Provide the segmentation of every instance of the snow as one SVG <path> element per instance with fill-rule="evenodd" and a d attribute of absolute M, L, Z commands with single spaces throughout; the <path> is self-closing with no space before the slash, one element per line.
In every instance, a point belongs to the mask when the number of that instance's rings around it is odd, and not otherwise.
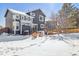
<path fill-rule="evenodd" d="M 11 8 L 8 9 L 12 12 L 21 14 L 26 15 L 24 12 L 17 11 L 13 9 L 9 9 Z"/>
<path fill-rule="evenodd" d="M 13 36 L 14 35 L 8 36 L 3 36 L 5 37 L 0 36 L 0 42 L 1 40 L 0 45 L 0 55 L 6 56 L 10 56 L 8 55 L 13 56 L 75 56 L 79 55 L 79 41 L 77 37 L 76 39 L 76 34 L 78 38 L 78 36 L 79 34 L 75 33 L 74 34 L 70 33 L 72 34 L 63 34 L 57 35 L 59 34 L 54 35 L 50 35 L 36 38 L 37 39 L 32 39 L 32 38 L 31 34 L 30 36 L 26 35 L 26 36 L 19 35 Z M 73 38 L 72 40 L 72 36 L 75 36 L 74 40 Z"/>
<path fill-rule="evenodd" d="M 8 33 L 2 33 L 1 36 L 8 36 Z"/>
<path fill-rule="evenodd" d="M 16 10 L 8 8 L 10 9 L 7 9 L 14 13 L 21 14 L 25 16 L 28 16 L 29 17 L 29 15 L 28 15 L 25 13 L 20 11 L 16 11 Z M 30 17 L 31 17 L 32 16 L 30 16 Z"/>

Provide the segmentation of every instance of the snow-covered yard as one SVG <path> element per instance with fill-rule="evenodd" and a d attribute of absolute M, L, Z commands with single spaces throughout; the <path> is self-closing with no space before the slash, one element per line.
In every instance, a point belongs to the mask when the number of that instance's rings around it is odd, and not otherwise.
<path fill-rule="evenodd" d="M 79 42 L 78 38 L 79 40 L 78 36 L 79 38 L 79 33 L 72 33 L 74 34 L 70 33 L 72 34 L 65 34 L 55 35 L 47 36 L 39 37 L 35 39 L 32 40 L 32 36 L 0 36 L 0 42 L 1 40 L 0 45 L 0 55 L 7 56 L 11 55 L 12 56 L 23 56 L 21 55 L 26 56 L 72 56 L 79 55 Z"/>

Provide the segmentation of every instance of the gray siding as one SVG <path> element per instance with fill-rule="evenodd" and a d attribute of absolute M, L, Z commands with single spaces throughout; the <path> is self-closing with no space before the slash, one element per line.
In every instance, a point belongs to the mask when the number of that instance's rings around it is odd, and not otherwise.
<path fill-rule="evenodd" d="M 43 12 L 40 12 L 39 10 L 37 11 L 32 12 L 35 13 L 35 18 L 33 19 L 33 23 L 39 24 L 38 25 L 38 30 L 42 30 L 44 29 L 40 27 L 41 24 L 45 24 L 45 17 L 42 13 Z M 44 16 L 44 21 L 42 22 L 43 21 L 39 21 L 39 15 L 40 15 Z"/>
<path fill-rule="evenodd" d="M 38 24 L 38 31 L 42 30 L 44 29 L 40 27 L 41 24 L 45 24 L 45 16 L 39 8 L 38 10 L 34 11 L 31 12 L 35 13 L 35 17 L 33 18 L 33 22 L 34 24 Z M 44 21 L 42 22 L 43 21 L 39 21 L 39 15 L 42 15 L 44 17 Z M 26 13 L 30 15 L 30 11 L 29 13 Z"/>

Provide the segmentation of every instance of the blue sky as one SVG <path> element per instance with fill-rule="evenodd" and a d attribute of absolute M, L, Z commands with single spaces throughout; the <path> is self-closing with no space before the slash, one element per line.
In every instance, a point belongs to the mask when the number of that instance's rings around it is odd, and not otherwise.
<path fill-rule="evenodd" d="M 7 9 L 10 8 L 20 11 L 27 12 L 28 10 L 31 11 L 36 9 L 40 9 L 39 8 L 44 12 L 47 17 L 51 17 L 50 16 L 52 12 L 56 12 L 61 8 L 62 4 L 56 3 L 58 4 L 54 3 L 56 4 L 52 3 L 0 3 L 0 25 L 5 26 L 5 17 L 4 16 Z"/>

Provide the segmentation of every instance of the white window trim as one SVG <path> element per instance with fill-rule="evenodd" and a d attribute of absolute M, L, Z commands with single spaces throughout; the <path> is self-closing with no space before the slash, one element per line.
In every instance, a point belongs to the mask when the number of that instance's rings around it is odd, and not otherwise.
<path fill-rule="evenodd" d="M 17 26 L 16 25 L 16 31 L 20 30 L 19 29 L 19 25 L 17 30 Z"/>
<path fill-rule="evenodd" d="M 15 21 L 16 19 L 19 20 L 20 18 L 19 14 L 15 14 L 14 13 L 13 18 Z M 17 17 L 18 15 L 18 19 Z"/>
<path fill-rule="evenodd" d="M 30 15 L 34 17 L 35 15 L 35 13 L 31 12 Z"/>
<path fill-rule="evenodd" d="M 40 15 L 39 14 L 39 21 L 43 21 L 42 22 L 44 21 L 44 16 Z M 42 18 L 41 20 L 40 18 L 41 16 Z"/>
<path fill-rule="evenodd" d="M 21 20 L 24 20 L 24 16 L 22 14 L 21 16 Z"/>
<path fill-rule="evenodd" d="M 40 24 L 40 28 L 44 28 L 45 27 L 44 24 Z"/>

